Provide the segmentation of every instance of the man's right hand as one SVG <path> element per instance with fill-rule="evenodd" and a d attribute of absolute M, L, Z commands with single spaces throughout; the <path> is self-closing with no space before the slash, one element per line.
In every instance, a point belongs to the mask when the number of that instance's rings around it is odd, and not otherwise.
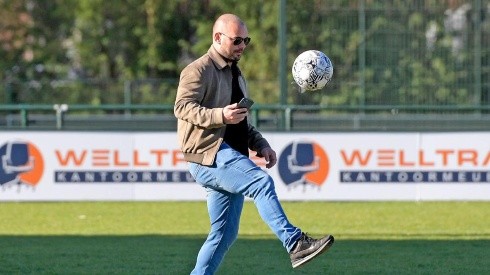
<path fill-rule="evenodd" d="M 239 108 L 237 103 L 236 103 L 223 107 L 223 120 L 225 124 L 236 124 L 243 120 L 248 114 L 248 112 L 247 108 Z"/>

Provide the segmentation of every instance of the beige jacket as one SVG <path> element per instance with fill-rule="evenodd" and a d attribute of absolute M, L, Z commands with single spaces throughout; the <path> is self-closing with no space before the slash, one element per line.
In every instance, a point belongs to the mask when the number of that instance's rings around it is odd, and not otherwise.
<path fill-rule="evenodd" d="M 174 113 L 178 120 L 178 137 L 180 146 L 186 161 L 198 163 L 205 165 L 212 165 L 225 133 L 226 126 L 223 121 L 223 108 L 231 103 L 232 80 L 231 68 L 219 53 L 211 46 L 207 53 L 187 66 L 181 73 L 174 109 Z M 269 147 L 268 143 L 256 129 L 249 122 L 248 131 L 248 147 L 259 154 L 263 148 Z M 244 95 L 248 97 L 248 92 L 244 78 L 240 76 L 239 83 Z"/>

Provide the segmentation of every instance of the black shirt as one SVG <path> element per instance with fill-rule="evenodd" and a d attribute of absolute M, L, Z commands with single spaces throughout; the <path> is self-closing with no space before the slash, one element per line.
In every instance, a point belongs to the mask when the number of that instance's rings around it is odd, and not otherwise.
<path fill-rule="evenodd" d="M 225 133 L 224 140 L 230 147 L 236 150 L 244 155 L 248 157 L 249 156 L 248 147 L 248 127 L 247 118 L 246 118 L 237 124 L 230 124 L 226 125 L 226 129 Z M 232 92 L 231 100 L 230 104 L 237 103 L 244 97 L 243 93 L 240 88 L 238 80 L 238 77 L 241 73 L 237 66 L 236 60 L 231 65 L 232 75 Z"/>

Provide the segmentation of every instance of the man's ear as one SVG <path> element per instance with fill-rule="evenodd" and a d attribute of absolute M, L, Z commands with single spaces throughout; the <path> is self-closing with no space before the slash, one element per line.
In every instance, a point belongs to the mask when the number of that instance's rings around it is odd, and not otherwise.
<path fill-rule="evenodd" d="M 215 40 L 217 44 L 221 44 L 221 36 L 219 32 L 216 32 L 214 35 L 214 40 Z"/>

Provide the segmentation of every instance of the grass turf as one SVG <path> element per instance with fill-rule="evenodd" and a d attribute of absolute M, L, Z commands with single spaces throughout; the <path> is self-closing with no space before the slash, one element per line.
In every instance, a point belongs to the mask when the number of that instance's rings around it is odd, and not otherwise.
<path fill-rule="evenodd" d="M 243 214 L 239 238 L 226 257 L 217 274 L 394 274 L 484 274 L 489 271 L 490 243 L 490 202 L 480 202 L 289 202 L 282 204 L 292 222 L 315 237 L 329 232 L 335 235 L 336 242 L 330 251 L 300 269 L 291 269 L 288 255 L 260 218 L 252 202 L 246 202 Z M 0 259 L 0 274 L 188 274 L 192 268 L 198 251 L 209 228 L 205 202 L 62 202 L 56 203 L 0 203 Z"/>

